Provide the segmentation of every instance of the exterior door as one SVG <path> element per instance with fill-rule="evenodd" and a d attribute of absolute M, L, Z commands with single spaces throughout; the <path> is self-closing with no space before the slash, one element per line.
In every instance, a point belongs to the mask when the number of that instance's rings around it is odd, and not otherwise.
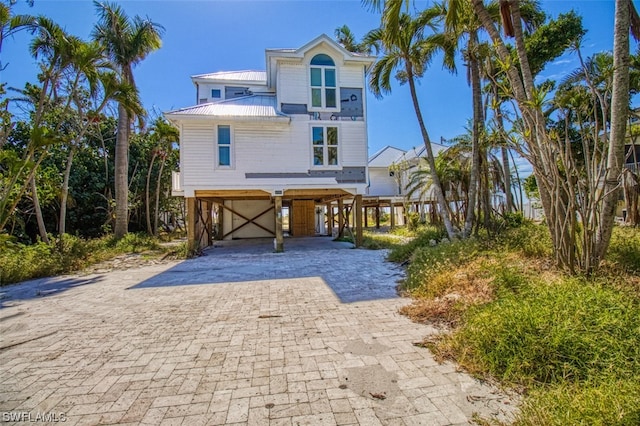
<path fill-rule="evenodd" d="M 313 200 L 292 200 L 292 207 L 291 217 L 292 223 L 292 235 L 297 237 L 308 236 L 315 236 L 315 204 Z"/>

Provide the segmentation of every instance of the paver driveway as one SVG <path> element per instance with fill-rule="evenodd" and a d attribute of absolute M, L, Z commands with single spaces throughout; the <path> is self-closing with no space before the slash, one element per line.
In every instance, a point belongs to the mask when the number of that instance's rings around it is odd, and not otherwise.
<path fill-rule="evenodd" d="M 468 424 L 474 413 L 503 419 L 515 409 L 506 395 L 457 371 L 452 364 L 438 365 L 427 350 L 411 344 L 436 330 L 410 321 L 396 312 L 408 300 L 396 297 L 395 286 L 403 271 L 384 261 L 385 251 L 347 250 L 348 244 L 319 240 L 287 240 L 286 254 L 272 254 L 269 244 L 250 247 L 233 244 L 208 250 L 207 255 L 196 259 L 99 274 L 70 276 L 33 281 L 1 289 L 0 336 L 0 421 L 37 420 L 50 415 L 49 420 L 66 420 L 65 424 L 185 424 L 325 425 L 343 424 L 429 425 Z"/>

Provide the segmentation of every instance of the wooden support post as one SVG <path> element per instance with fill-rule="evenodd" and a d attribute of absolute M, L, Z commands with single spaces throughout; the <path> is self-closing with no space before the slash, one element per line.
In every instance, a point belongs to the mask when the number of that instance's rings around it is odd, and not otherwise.
<path fill-rule="evenodd" d="M 380 229 L 380 206 L 378 205 L 376 205 L 375 210 L 376 228 L 376 229 Z"/>
<path fill-rule="evenodd" d="M 355 242 L 355 246 L 358 247 L 362 246 L 363 240 L 363 226 L 362 220 L 363 212 L 362 195 L 356 195 L 354 200 L 355 206 L 355 212 L 353 213 L 355 217 L 355 225 L 356 231 Z"/>
<path fill-rule="evenodd" d="M 392 201 L 390 204 L 390 223 L 391 229 L 395 228 L 395 207 Z"/>
<path fill-rule="evenodd" d="M 196 198 L 191 197 L 186 199 L 187 221 L 187 232 L 188 248 L 189 252 L 194 252 L 198 249 L 196 239 Z"/>
<path fill-rule="evenodd" d="M 284 252 L 283 222 L 282 213 L 282 196 L 275 196 L 275 219 L 276 237 L 275 252 Z"/>
<path fill-rule="evenodd" d="M 339 199 L 338 200 L 338 230 L 339 230 L 338 234 L 338 238 L 343 238 L 344 234 L 344 208 L 343 199 L 341 198 Z"/>
<path fill-rule="evenodd" d="M 334 221 L 333 208 L 331 203 L 327 203 L 326 207 L 327 213 L 327 236 L 332 236 L 332 233 L 334 225 Z"/>
<path fill-rule="evenodd" d="M 368 228 L 368 218 L 367 211 L 368 213 L 368 209 L 365 205 L 364 210 L 364 227 L 367 228 Z"/>

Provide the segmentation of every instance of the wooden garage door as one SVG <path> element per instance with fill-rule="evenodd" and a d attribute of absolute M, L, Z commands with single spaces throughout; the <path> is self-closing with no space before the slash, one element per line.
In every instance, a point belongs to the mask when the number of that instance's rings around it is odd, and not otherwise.
<path fill-rule="evenodd" d="M 292 200 L 292 207 L 291 217 L 292 221 L 292 235 L 297 237 L 304 236 L 315 236 L 315 212 L 314 214 L 315 204 L 313 200 Z"/>

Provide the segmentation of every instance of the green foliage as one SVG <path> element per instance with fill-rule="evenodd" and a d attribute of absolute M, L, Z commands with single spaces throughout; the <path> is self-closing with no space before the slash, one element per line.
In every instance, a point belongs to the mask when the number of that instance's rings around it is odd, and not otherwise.
<path fill-rule="evenodd" d="M 108 245 L 114 247 L 117 252 L 132 253 L 137 253 L 149 250 L 156 250 L 160 248 L 160 246 L 157 239 L 146 234 L 142 233 L 129 233 L 119 240 L 112 237 L 108 239 Z"/>
<path fill-rule="evenodd" d="M 534 199 L 539 200 L 539 196 L 540 197 L 536 179 L 534 174 L 532 174 L 523 180 L 523 188 L 527 197 L 530 199 Z"/>
<path fill-rule="evenodd" d="M 507 382 L 528 385 L 539 383 L 554 384 L 570 381 L 583 381 L 616 371 L 621 377 L 640 376 L 640 318 L 637 314 L 640 305 L 637 300 L 619 291 L 598 283 L 587 282 L 583 279 L 564 279 L 553 283 L 534 282 L 525 287 L 521 286 L 519 293 L 505 293 L 501 299 L 470 311 L 464 327 L 452 337 L 460 349 L 464 347 L 460 361 L 464 364 L 472 357 L 472 363 L 481 366 L 482 370 Z"/>
<path fill-rule="evenodd" d="M 11 238 L 5 235 L 0 240 L 0 286 L 35 278 L 52 276 L 79 270 L 91 264 L 108 259 L 118 254 L 127 253 L 153 252 L 160 254 L 167 250 L 160 245 L 157 239 L 141 234 L 129 234 L 122 239 L 118 241 L 111 237 L 87 240 L 67 234 L 59 238 L 51 238 L 50 244 L 39 242 L 30 245 L 26 245 L 14 242 Z M 177 248 L 174 257 L 185 258 L 182 254 L 185 249 Z"/>
<path fill-rule="evenodd" d="M 433 226 L 426 226 L 417 230 L 414 237 L 410 239 L 407 243 L 393 247 L 389 254 L 388 259 L 393 262 L 404 262 L 410 259 L 417 248 L 422 247 L 429 246 L 430 242 L 433 241 L 437 242 L 442 240 L 447 235 L 443 229 Z"/>
<path fill-rule="evenodd" d="M 522 226 L 510 229 L 497 236 L 496 245 L 507 251 L 517 251 L 526 257 L 539 258 L 544 258 L 552 255 L 550 235 L 547 228 L 541 225 L 535 224 L 529 221 L 525 221 Z"/>
<path fill-rule="evenodd" d="M 640 250 L 640 230 L 626 227 L 615 228 L 608 259 L 615 267 L 615 275 L 607 275 L 606 270 L 593 277 L 570 277 L 547 269 L 551 255 L 551 245 L 546 227 L 525 221 L 521 226 L 505 227 L 497 239 L 483 239 L 430 246 L 426 244 L 415 245 L 405 285 L 419 300 L 401 311 L 417 320 L 444 321 L 459 326 L 431 347 L 439 357 L 454 359 L 469 371 L 479 376 L 499 378 L 504 384 L 519 386 L 527 390 L 521 410 L 514 424 L 523 426 L 580 424 L 599 425 L 637 425 L 640 418 L 640 294 L 635 286 Z M 451 293 L 455 293 L 455 299 L 446 298 Z"/>
<path fill-rule="evenodd" d="M 542 71 L 545 65 L 559 56 L 570 46 L 582 37 L 587 32 L 583 29 L 582 22 L 582 18 L 573 11 L 565 14 L 560 14 L 557 19 L 551 20 L 545 24 L 538 27 L 536 31 L 525 39 L 525 45 L 532 74 L 535 75 Z"/>
<path fill-rule="evenodd" d="M 554 426 L 577 425 L 608 426 L 612 425 L 625 426 L 635 426 L 640 424 L 640 382 L 637 377 L 621 378 L 611 375 L 584 383 L 564 383 L 547 388 L 534 390 L 521 408 L 521 412 L 513 425 L 518 426 L 536 426 L 545 425 Z"/>
<path fill-rule="evenodd" d="M 476 240 L 461 240 L 459 241 L 440 243 L 432 246 L 429 244 L 422 244 L 413 252 L 407 272 L 407 278 L 403 284 L 403 287 L 408 290 L 420 290 L 420 296 L 425 297 L 436 296 L 439 289 L 431 288 L 430 284 L 434 277 L 442 272 L 464 264 L 477 256 L 480 246 L 480 242 Z"/>
<path fill-rule="evenodd" d="M 623 271 L 635 275 L 640 275 L 640 229 L 628 227 L 615 227 L 614 230 L 607 255 L 607 260 L 613 263 Z"/>

